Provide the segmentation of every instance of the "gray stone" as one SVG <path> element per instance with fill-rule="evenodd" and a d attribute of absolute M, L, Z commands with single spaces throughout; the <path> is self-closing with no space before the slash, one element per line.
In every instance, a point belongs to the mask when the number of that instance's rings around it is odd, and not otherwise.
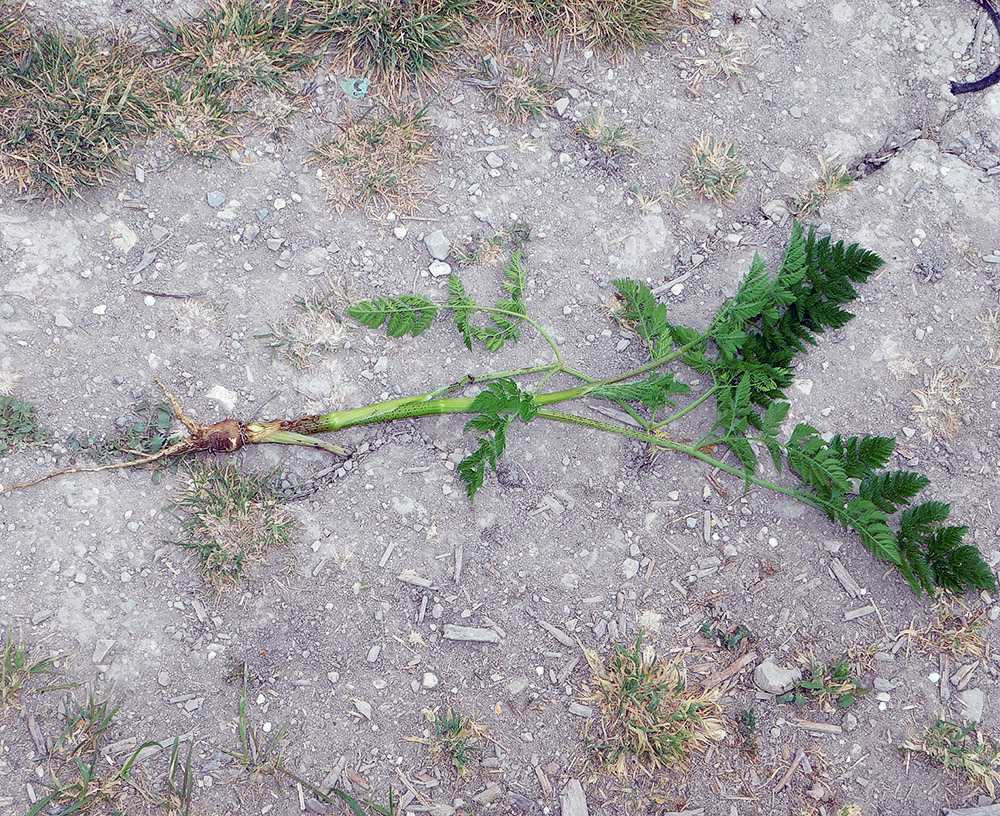
<path fill-rule="evenodd" d="M 632 558 L 626 558 L 623 562 L 621 568 L 622 574 L 625 579 L 629 580 L 635 577 L 639 569 L 639 561 Z"/>
<path fill-rule="evenodd" d="M 5 319 L 10 319 L 14 316 L 15 312 L 14 307 L 9 303 L 5 302 L 0 304 L 0 318 Z"/>
<path fill-rule="evenodd" d="M 376 644 L 372 646 L 369 650 L 367 654 L 367 661 L 370 663 L 374 663 L 377 661 L 381 651 L 381 645 Z"/>
<path fill-rule="evenodd" d="M 95 648 L 92 658 L 94 664 L 99 664 L 103 662 L 115 644 L 115 640 L 111 639 L 98 639 Z"/>
<path fill-rule="evenodd" d="M 424 243 L 428 251 L 432 257 L 439 261 L 444 261 L 448 256 L 451 246 L 450 240 L 445 235 L 442 230 L 436 230 L 424 236 Z"/>
<path fill-rule="evenodd" d="M 68 329 L 73 327 L 72 323 L 66 316 L 63 312 L 58 312 L 55 316 L 54 321 L 56 326 L 60 328 L 66 328 Z"/>
<path fill-rule="evenodd" d="M 789 691 L 797 681 L 801 680 L 803 674 L 799 668 L 787 669 L 778 666 L 770 656 L 760 663 L 754 671 L 754 682 L 761 690 L 776 695 Z"/>
<path fill-rule="evenodd" d="M 985 701 L 985 695 L 982 689 L 976 688 L 972 688 L 959 693 L 958 698 L 963 708 L 961 713 L 963 720 L 968 723 L 974 722 L 979 724 L 982 720 Z"/>
<path fill-rule="evenodd" d="M 424 689 L 433 689 L 437 687 L 440 681 L 437 675 L 432 672 L 425 672 L 422 677 L 421 684 Z"/>
<path fill-rule="evenodd" d="M 168 229 L 160 225 L 154 225 L 151 229 L 151 237 L 154 242 L 159 242 L 165 239 L 170 233 Z"/>
<path fill-rule="evenodd" d="M 226 200 L 226 196 L 219 191 L 213 191 L 207 194 L 207 201 L 210 207 L 217 208 L 221 206 Z"/>
<path fill-rule="evenodd" d="M 493 169 L 498 169 L 503 166 L 504 162 L 500 156 L 494 152 L 491 152 L 484 158 L 488 166 Z"/>
<path fill-rule="evenodd" d="M 588 816 L 588 808 L 585 795 L 581 784 L 578 779 L 571 779 L 564 788 L 561 798 L 561 816 Z"/>
<path fill-rule="evenodd" d="M 555 110 L 559 116 L 564 116 L 568 107 L 570 101 L 568 97 L 562 97 L 554 103 Z"/>
<path fill-rule="evenodd" d="M 848 712 L 844 718 L 842 726 L 845 732 L 850 733 L 854 731 L 858 726 L 858 718 L 852 713 Z"/>
<path fill-rule="evenodd" d="M 429 271 L 432 276 L 437 277 L 449 275 L 451 272 L 451 265 L 445 262 L 436 260 L 429 265 Z"/>
<path fill-rule="evenodd" d="M 589 718 L 593 716 L 593 707 L 574 702 L 569 704 L 568 711 L 575 716 L 585 718 Z"/>
<path fill-rule="evenodd" d="M 450 624 L 445 624 L 443 628 L 443 635 L 445 639 L 456 641 L 487 642 L 495 643 L 500 641 L 499 635 L 494 630 L 479 628 L 462 626 Z"/>
<path fill-rule="evenodd" d="M 171 679 L 169 673 L 166 671 L 159 671 L 157 678 L 158 683 L 161 687 L 165 687 L 169 686 Z"/>
<path fill-rule="evenodd" d="M 54 611 L 50 609 L 45 610 L 41 610 L 33 615 L 31 619 L 32 625 L 37 626 L 50 618 L 54 613 Z"/>

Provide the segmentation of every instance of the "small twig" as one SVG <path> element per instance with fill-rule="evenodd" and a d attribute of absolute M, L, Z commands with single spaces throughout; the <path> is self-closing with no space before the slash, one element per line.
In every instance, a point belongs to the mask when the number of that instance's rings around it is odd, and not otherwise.
<path fill-rule="evenodd" d="M 779 792 L 788 785 L 796 769 L 806 755 L 802 749 L 797 749 L 791 765 L 779 780 L 774 789 L 775 794 Z"/>
<path fill-rule="evenodd" d="M 200 291 L 189 293 L 171 293 L 147 290 L 137 289 L 136 292 L 142 294 L 165 298 L 184 299 L 203 297 L 207 295 L 207 291 Z"/>

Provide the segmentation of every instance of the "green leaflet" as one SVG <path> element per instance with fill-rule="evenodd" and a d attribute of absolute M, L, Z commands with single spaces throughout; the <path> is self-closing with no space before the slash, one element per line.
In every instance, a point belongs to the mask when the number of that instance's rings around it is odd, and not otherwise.
<path fill-rule="evenodd" d="M 616 317 L 619 322 L 630 327 L 644 340 L 648 347 L 651 359 L 656 360 L 666 355 L 670 350 L 672 343 L 672 328 L 667 319 L 667 308 L 665 304 L 657 303 L 655 297 L 647 284 L 626 278 L 613 281 L 624 302 Z"/>
<path fill-rule="evenodd" d="M 484 481 L 487 465 L 495 472 L 499 458 L 505 450 L 507 432 L 513 418 L 517 416 L 525 423 L 537 417 L 538 407 L 532 395 L 520 389 L 514 381 L 509 379 L 499 379 L 488 384 L 487 388 L 476 396 L 468 410 L 477 414 L 467 422 L 464 431 L 475 430 L 483 434 L 477 437 L 478 446 L 474 452 L 460 462 L 457 469 L 469 499 L 473 499 Z"/>
<path fill-rule="evenodd" d="M 405 294 L 395 297 L 381 297 L 374 301 L 364 301 L 348 308 L 348 314 L 369 328 L 379 328 L 388 320 L 387 336 L 396 338 L 411 334 L 415 337 L 430 327 L 438 312 L 438 305 L 424 296 L 416 294 Z"/>
<path fill-rule="evenodd" d="M 516 342 L 520 336 L 520 326 L 526 314 L 524 295 L 526 272 L 521 257 L 521 251 L 519 247 L 513 251 L 504 272 L 505 280 L 503 285 L 509 297 L 498 302 L 493 308 L 500 311 L 491 311 L 490 316 L 493 326 L 475 326 L 470 319 L 479 308 L 474 299 L 467 294 L 461 280 L 453 272 L 449 278 L 449 292 L 448 305 L 453 311 L 456 324 L 467 347 L 472 350 L 474 341 L 479 341 L 491 352 L 499 351 L 506 342 Z"/>
<path fill-rule="evenodd" d="M 691 390 L 688 385 L 674 381 L 674 374 L 671 372 L 666 374 L 656 373 L 639 382 L 613 384 L 599 386 L 589 391 L 587 395 L 607 400 L 627 402 L 639 402 L 648 408 L 655 410 L 668 405 L 675 406 L 675 402 L 670 399 L 670 395 L 687 393 Z"/>

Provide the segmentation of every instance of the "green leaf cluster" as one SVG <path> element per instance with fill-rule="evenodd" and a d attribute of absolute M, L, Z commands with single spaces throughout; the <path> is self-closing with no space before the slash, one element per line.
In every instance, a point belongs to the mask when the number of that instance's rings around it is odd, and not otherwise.
<path fill-rule="evenodd" d="M 842 438 L 837 434 L 827 443 L 813 426 L 801 424 L 794 429 L 786 448 L 788 464 L 802 480 L 800 488 L 834 519 L 858 533 L 865 547 L 879 559 L 893 563 L 917 595 L 924 591 L 932 595 L 936 586 L 959 592 L 972 588 L 997 590 L 996 579 L 976 547 L 961 543 L 968 527 L 944 526 L 950 511 L 950 505 L 933 500 L 909 508 L 910 500 L 931 482 L 916 471 L 885 470 L 896 443 L 892 438 L 873 436 Z M 893 531 L 889 518 L 904 506 L 908 508 L 898 516 L 899 530 Z"/>
<path fill-rule="evenodd" d="M 518 246 L 513 252 L 505 268 L 503 286 L 508 296 L 496 303 L 493 309 L 482 310 L 467 293 L 459 277 L 453 273 L 449 276 L 449 292 L 448 305 L 453 311 L 456 324 L 467 347 L 472 350 L 474 341 L 480 342 L 491 352 L 499 351 L 507 342 L 516 342 L 520 337 L 520 326 L 527 314 L 524 299 L 526 272 L 521 256 L 521 250 Z M 489 326 L 473 325 L 472 318 L 476 311 L 488 311 L 493 325 Z"/>
<path fill-rule="evenodd" d="M 468 295 L 460 278 L 454 272 L 449 276 L 447 304 L 442 306 L 423 295 L 412 293 L 392 297 L 386 296 L 352 305 L 348 309 L 348 314 L 367 327 L 377 329 L 386 324 L 387 336 L 397 338 L 407 335 L 418 336 L 430 327 L 442 309 L 449 309 L 467 347 L 472 350 L 474 342 L 479 342 L 490 352 L 499 351 L 506 343 L 519 341 L 521 324 L 525 321 L 527 314 L 525 303 L 526 270 L 521 257 L 521 248 L 516 246 L 504 270 L 503 286 L 507 296 L 491 307 L 483 307 Z M 478 312 L 487 312 L 493 325 L 480 326 L 473 323 L 473 316 Z"/>
<path fill-rule="evenodd" d="M 684 357 L 686 362 L 700 372 L 711 374 L 716 384 L 716 425 L 728 437 L 743 435 L 751 427 L 764 430 L 764 418 L 759 411 L 786 397 L 784 391 L 792 383 L 794 359 L 827 330 L 842 328 L 854 315 L 841 307 L 859 297 L 853 284 L 862 283 L 884 263 L 880 257 L 856 245 L 832 244 L 828 236 L 818 240 L 812 227 L 806 235 L 800 222 L 795 224 L 777 276 L 770 277 L 761 258 L 755 256 L 750 271 L 737 288 L 737 293 L 719 311 L 708 332 L 705 344 Z M 710 357 L 708 340 L 715 346 L 716 354 Z"/>
<path fill-rule="evenodd" d="M 676 403 L 670 399 L 671 395 L 688 393 L 691 389 L 688 385 L 675 381 L 673 372 L 662 373 L 654 372 L 642 381 L 601 385 L 588 390 L 588 396 L 619 402 L 637 402 L 653 410 L 668 406 L 675 407 Z"/>
<path fill-rule="evenodd" d="M 387 322 L 387 335 L 392 338 L 398 338 L 410 334 L 414 337 L 418 336 L 430 327 L 438 313 L 439 307 L 427 297 L 413 293 L 392 297 L 381 297 L 374 301 L 365 301 L 348 307 L 348 313 L 357 321 L 370 328 L 377 329 Z"/>
<path fill-rule="evenodd" d="M 524 391 L 511 379 L 499 379 L 492 382 L 474 398 L 469 410 L 476 414 L 465 426 L 464 431 L 476 430 L 481 435 L 477 437 L 478 448 L 458 464 L 458 473 L 470 499 L 474 498 L 477 491 L 482 486 L 487 465 L 496 472 L 498 460 L 505 450 L 507 432 L 513 417 L 518 417 L 524 422 L 529 422 L 538 415 L 538 407 L 533 395 Z"/>

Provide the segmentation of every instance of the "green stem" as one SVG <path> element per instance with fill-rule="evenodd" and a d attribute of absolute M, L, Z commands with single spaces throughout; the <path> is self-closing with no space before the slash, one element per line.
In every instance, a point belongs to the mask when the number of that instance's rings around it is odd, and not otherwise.
<path fill-rule="evenodd" d="M 824 503 L 799 491 L 744 472 L 738 468 L 728 465 L 693 446 L 688 445 L 647 432 L 551 409 L 540 409 L 538 413 L 539 417 L 578 425 L 624 436 L 689 455 L 714 467 L 757 485 L 768 488 L 795 498 L 818 509 L 829 511 Z"/>
<path fill-rule="evenodd" d="M 714 386 L 700 397 L 689 405 L 666 419 L 660 421 L 650 425 L 650 429 L 654 430 L 663 426 L 671 424 L 685 415 L 700 405 L 716 392 L 717 386 Z"/>

